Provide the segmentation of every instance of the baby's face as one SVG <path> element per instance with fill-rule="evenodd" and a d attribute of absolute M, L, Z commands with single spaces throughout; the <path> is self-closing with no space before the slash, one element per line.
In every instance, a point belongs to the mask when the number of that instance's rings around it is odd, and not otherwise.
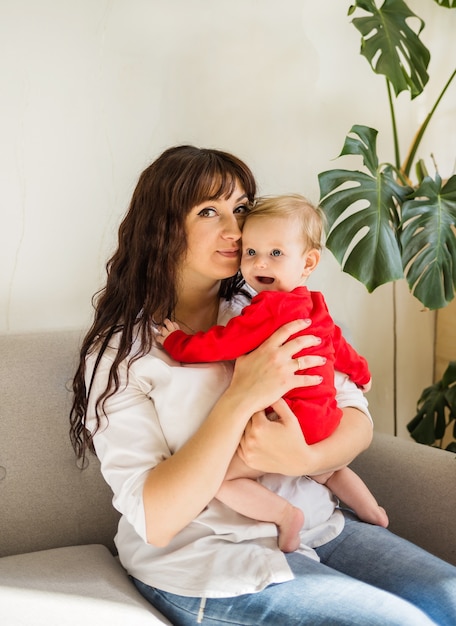
<path fill-rule="evenodd" d="M 284 217 L 254 217 L 246 220 L 242 235 L 242 248 L 241 271 L 247 283 L 257 292 L 269 290 L 289 292 L 299 286 L 304 285 L 309 272 L 305 271 L 307 254 L 304 247 L 300 228 L 295 220 Z"/>

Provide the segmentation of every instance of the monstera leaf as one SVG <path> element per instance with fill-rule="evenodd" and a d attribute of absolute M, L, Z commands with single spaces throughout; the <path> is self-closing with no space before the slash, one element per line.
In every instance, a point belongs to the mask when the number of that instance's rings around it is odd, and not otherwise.
<path fill-rule="evenodd" d="M 453 299 L 456 286 L 456 237 L 454 227 L 456 223 L 456 175 L 452 176 L 442 188 L 441 177 L 437 174 L 435 180 L 426 176 L 417 190 L 402 204 L 402 229 L 400 235 L 400 240 L 403 252 L 402 260 L 410 290 L 427 308 L 434 309 L 444 307 Z"/>
<path fill-rule="evenodd" d="M 358 279 L 371 292 L 380 285 L 403 277 L 401 254 L 397 231 L 400 219 L 398 207 L 403 198 L 412 191 L 409 187 L 399 185 L 395 180 L 391 166 L 379 167 L 376 152 L 376 130 L 362 126 L 353 126 L 346 140 L 340 156 L 349 154 L 362 156 L 369 173 L 345 170 L 330 170 L 319 174 L 320 194 L 320 203 L 327 219 L 328 232 L 326 244 L 346 272 Z"/>
<path fill-rule="evenodd" d="M 436 440 L 441 440 L 444 436 L 447 428 L 451 422 L 456 419 L 456 361 L 451 361 L 443 375 L 441 380 L 424 389 L 417 403 L 417 413 L 413 419 L 407 424 L 407 428 L 411 435 L 417 442 L 429 445 L 433 445 Z M 455 421 L 454 432 L 456 438 L 456 423 Z M 454 447 L 450 443 L 449 450 Z"/>
<path fill-rule="evenodd" d="M 439 5 L 446 8 L 456 8 L 456 0 L 434 0 L 435 3 Z"/>
<path fill-rule="evenodd" d="M 360 155 L 368 172 L 335 169 L 319 174 L 321 205 L 327 219 L 327 237 L 326 244 L 345 271 L 363 283 L 370 292 L 382 284 L 406 277 L 412 294 L 428 309 L 442 308 L 453 299 L 456 285 L 456 175 L 451 177 L 444 186 L 437 173 L 435 181 L 427 175 L 417 189 L 398 182 L 396 170 L 390 165 L 379 165 L 376 150 L 376 130 L 362 126 L 353 126 L 340 155 Z"/>
<path fill-rule="evenodd" d="M 431 55 L 418 36 L 424 26 L 424 21 L 411 11 L 402 0 L 386 0 L 379 9 L 376 5 L 375 0 L 358 0 L 349 9 L 350 15 L 358 8 L 365 10 L 371 15 L 353 18 L 352 23 L 362 35 L 361 44 L 361 53 L 368 61 L 375 72 L 386 76 L 392 85 L 396 95 L 405 90 L 409 90 L 412 99 L 419 95 L 423 90 L 429 78 L 427 69 Z M 418 23 L 418 33 L 411 28 L 410 24 Z"/>

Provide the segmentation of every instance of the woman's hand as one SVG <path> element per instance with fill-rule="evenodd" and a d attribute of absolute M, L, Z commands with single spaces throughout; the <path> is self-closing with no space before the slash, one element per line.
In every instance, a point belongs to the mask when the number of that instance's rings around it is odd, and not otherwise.
<path fill-rule="evenodd" d="M 261 472 L 286 474 L 291 476 L 308 475 L 316 475 L 339 469 L 347 465 L 361 452 L 369 446 L 372 436 L 372 425 L 368 417 L 360 410 L 350 407 L 343 409 L 343 417 L 337 429 L 330 437 L 312 445 L 306 443 L 297 419 L 284 400 L 282 398 L 272 406 L 280 419 L 271 422 L 263 411 L 256 413 L 247 425 L 239 445 L 238 454 L 247 465 Z"/>
<path fill-rule="evenodd" d="M 306 442 L 297 419 L 287 404 L 283 399 L 279 399 L 272 407 L 278 417 L 272 421 L 263 411 L 257 412 L 252 418 L 247 425 L 239 445 L 238 453 L 242 460 L 250 467 L 268 473 L 278 473 L 290 475 L 302 475 L 306 460 L 312 453 L 312 448 Z"/>
<path fill-rule="evenodd" d="M 244 406 L 248 406 L 251 415 L 272 405 L 286 393 L 295 387 L 317 385 L 323 379 L 317 375 L 308 375 L 295 372 L 322 365 L 326 362 L 323 357 L 311 355 L 292 358 L 296 354 L 306 348 L 317 346 L 321 343 L 321 339 L 312 335 L 300 335 L 288 341 L 288 338 L 310 326 L 310 320 L 297 320 L 284 325 L 276 331 L 262 344 L 249 354 L 237 359 L 231 384 L 228 393 L 239 395 L 239 402 Z"/>

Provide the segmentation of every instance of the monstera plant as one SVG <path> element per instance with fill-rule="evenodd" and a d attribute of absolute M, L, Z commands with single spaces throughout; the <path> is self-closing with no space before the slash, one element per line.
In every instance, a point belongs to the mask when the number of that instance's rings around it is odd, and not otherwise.
<path fill-rule="evenodd" d="M 411 171 L 421 139 L 438 105 L 456 74 L 453 69 L 436 102 L 419 129 L 404 161 L 401 160 L 394 103 L 397 96 L 407 89 L 412 100 L 422 93 L 429 78 L 427 70 L 431 54 L 418 37 L 426 24 L 401 0 L 387 0 L 378 8 L 374 0 L 358 0 L 349 8 L 349 15 L 362 11 L 352 22 L 361 34 L 361 52 L 376 73 L 385 76 L 390 112 L 394 146 L 394 162 L 380 161 L 376 149 L 377 130 L 361 125 L 354 125 L 346 138 L 340 155 L 358 155 L 363 159 L 364 171 L 336 169 L 319 173 L 320 203 L 327 217 L 328 229 L 326 244 L 345 271 L 363 283 L 370 293 L 379 286 L 406 277 L 411 293 L 428 309 L 438 309 L 449 303 L 455 295 L 456 281 L 456 175 L 443 182 L 438 172 L 430 177 L 421 159 L 417 164 L 415 183 L 411 178 Z M 456 0 L 438 3 L 452 9 L 456 6 Z M 415 30 L 408 23 L 420 24 Z"/>
<path fill-rule="evenodd" d="M 389 105 L 395 158 L 388 161 L 378 158 L 376 145 L 378 130 L 362 125 L 354 125 L 345 140 L 340 156 L 355 155 L 361 157 L 363 170 L 335 169 L 319 173 L 320 203 L 327 217 L 327 246 L 345 271 L 363 283 L 370 293 L 382 284 L 405 278 L 412 294 L 429 310 L 443 308 L 454 298 L 456 285 L 456 174 L 443 182 L 437 170 L 433 176 L 429 175 L 423 161 L 416 159 L 418 148 L 430 121 L 456 74 L 456 68 L 450 68 L 449 76 L 433 106 L 416 134 L 405 159 L 401 159 L 394 103 L 401 92 L 408 91 L 412 100 L 423 92 L 428 80 L 429 51 L 419 38 L 425 24 L 402 0 L 387 0 L 379 7 L 374 0 L 358 0 L 348 8 L 353 24 L 361 35 L 361 54 L 366 58 L 374 72 L 384 77 Z M 442 380 L 423 392 L 417 407 L 418 413 L 408 425 L 411 436 L 420 442 L 433 445 L 456 415 L 456 379 L 454 362 L 449 367 Z M 456 7 L 456 0 L 434 1 L 448 10 Z M 395 405 L 393 421 L 397 422 L 397 409 Z M 396 358 L 393 377 L 396 382 Z M 416 171 L 412 177 L 412 165 Z"/>
<path fill-rule="evenodd" d="M 452 425 L 452 433 L 454 440 L 449 442 L 445 449 L 456 453 L 456 361 L 451 361 L 444 373 L 441 380 L 424 389 L 418 401 L 416 415 L 409 423 L 407 427 L 411 435 L 417 442 L 435 446 L 438 440 L 441 448 L 444 437 Z"/>

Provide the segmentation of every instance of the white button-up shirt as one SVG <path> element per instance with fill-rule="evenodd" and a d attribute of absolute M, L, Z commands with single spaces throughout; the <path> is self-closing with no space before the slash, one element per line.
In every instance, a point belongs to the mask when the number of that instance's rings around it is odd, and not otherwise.
<path fill-rule="evenodd" d="M 232 375 L 232 363 L 226 362 L 192 365 L 182 365 L 172 360 L 165 351 L 157 347 L 131 364 L 128 374 L 126 360 L 120 367 L 120 389 L 106 403 L 107 419 L 93 438 L 104 478 L 113 489 L 113 503 L 122 515 L 115 540 L 121 562 L 129 574 L 149 585 L 176 594 L 201 597 L 227 597 L 259 591 L 268 585 L 293 579 L 293 575 L 277 543 L 277 530 L 274 524 L 248 519 L 214 499 L 196 519 L 178 533 L 165 548 L 157 548 L 147 543 L 142 492 L 148 472 L 159 463 L 174 453 L 197 430 L 229 383 Z M 305 522 L 301 534 L 301 552 L 314 559 L 318 559 L 314 548 L 336 537 L 342 530 L 344 522 L 335 500 L 327 488 L 306 477 L 295 478 L 269 474 L 261 478 L 261 482 L 304 510 Z M 336 373 L 337 400 L 341 408 L 349 406 L 359 408 L 370 418 L 364 394 L 344 375 Z M 92 391 L 89 412 L 93 412 L 93 401 L 104 388 L 115 351 L 108 347 L 98 367 Z M 248 303 L 239 297 L 230 302 L 221 301 L 218 323 L 225 324 Z M 88 359 L 88 380 L 97 354 Z M 88 428 L 93 429 L 93 418 L 88 423 Z"/>

